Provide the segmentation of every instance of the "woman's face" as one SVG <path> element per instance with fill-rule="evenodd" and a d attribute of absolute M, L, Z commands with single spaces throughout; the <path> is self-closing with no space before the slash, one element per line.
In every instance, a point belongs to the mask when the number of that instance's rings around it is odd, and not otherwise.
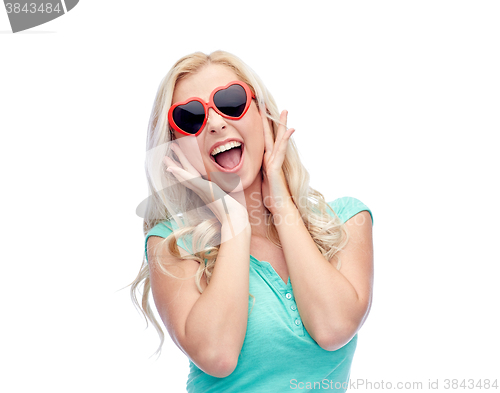
<path fill-rule="evenodd" d="M 239 120 L 231 120 L 221 116 L 210 107 L 207 122 L 202 132 L 197 136 L 187 136 L 174 130 L 175 139 L 190 162 L 200 173 L 205 179 L 208 172 L 223 172 L 219 166 L 213 161 L 210 154 L 215 144 L 224 140 L 233 138 L 242 143 L 242 153 L 239 168 L 232 172 L 241 178 L 243 190 L 253 183 L 257 175 L 260 175 L 264 151 L 264 137 L 262 120 L 254 99 L 251 104 L 246 114 Z M 188 76 L 177 83 L 173 96 L 173 104 L 184 101 L 192 97 L 199 97 L 208 103 L 211 93 L 215 88 L 227 85 L 228 83 L 239 79 L 231 69 L 225 66 L 216 64 L 209 64 L 196 73 Z M 218 184 L 223 188 L 222 184 Z"/>

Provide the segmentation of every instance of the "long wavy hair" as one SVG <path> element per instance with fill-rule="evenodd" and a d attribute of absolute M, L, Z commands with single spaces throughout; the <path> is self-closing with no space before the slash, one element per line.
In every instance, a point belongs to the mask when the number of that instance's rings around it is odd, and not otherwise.
<path fill-rule="evenodd" d="M 173 157 L 172 152 L 165 147 L 176 138 L 168 123 L 167 115 L 172 102 L 173 93 L 177 82 L 209 64 L 217 64 L 229 67 L 241 80 L 248 84 L 255 95 L 257 103 L 265 103 L 268 118 L 271 119 L 273 138 L 276 139 L 280 114 L 274 99 L 255 72 L 235 55 L 222 51 L 216 51 L 208 55 L 198 52 L 186 56 L 177 61 L 161 82 L 157 92 L 149 122 L 147 137 L 147 155 L 145 166 L 150 196 L 144 214 L 143 230 L 145 237 L 155 225 L 165 221 L 175 221 L 178 228 L 160 243 L 160 246 L 166 246 L 170 254 L 180 259 L 191 259 L 199 262 L 199 268 L 194 278 L 199 291 L 203 292 L 200 282 L 204 275 L 209 283 L 217 258 L 220 245 L 220 234 L 221 224 L 209 208 L 204 207 L 199 196 L 190 189 L 179 183 L 172 173 L 166 171 L 163 162 L 165 155 Z M 337 261 L 337 269 L 340 269 L 340 260 L 336 255 L 348 242 L 348 234 L 345 227 L 325 200 L 324 195 L 309 186 L 310 176 L 301 161 L 294 140 L 290 137 L 282 169 L 294 202 L 311 236 L 322 255 L 329 260 L 335 256 Z M 139 274 L 131 284 L 130 293 L 134 304 L 145 317 L 147 326 L 149 320 L 157 330 L 161 342 L 155 353 L 160 354 L 164 341 L 164 333 L 162 327 L 155 317 L 150 306 L 149 295 L 151 287 L 150 278 L 150 269 L 152 264 L 166 275 L 173 276 L 156 258 L 151 258 L 149 265 L 144 254 Z M 267 238 L 278 247 L 282 248 L 272 215 L 266 214 Z M 177 245 L 177 239 L 187 237 L 193 252 L 182 255 Z M 137 296 L 142 283 L 142 300 L 140 305 Z M 332 214 L 328 215 L 327 208 Z"/>

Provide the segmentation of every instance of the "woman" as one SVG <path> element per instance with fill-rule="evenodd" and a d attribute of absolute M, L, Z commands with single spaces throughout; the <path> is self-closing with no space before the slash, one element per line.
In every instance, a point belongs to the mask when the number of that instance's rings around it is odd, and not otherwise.
<path fill-rule="evenodd" d="M 142 309 L 157 329 L 163 344 L 163 331 L 148 305 L 148 294 L 151 289 L 157 310 L 172 339 L 189 358 L 190 368 L 187 385 L 188 392 L 278 392 L 300 389 L 346 390 L 358 332 L 367 317 L 371 303 L 373 279 L 372 217 L 368 208 L 356 198 L 344 197 L 326 204 L 322 194 L 309 186 L 309 176 L 302 164 L 291 136 L 295 130 L 286 128 L 287 111 L 279 113 L 274 100 L 256 74 L 238 58 L 226 52 L 218 51 L 208 55 L 195 53 L 179 60 L 162 81 L 155 100 L 148 131 L 148 154 L 146 166 L 151 195 L 144 223 L 146 239 L 145 260 L 131 289 L 134 301 L 138 285 L 144 281 Z"/>

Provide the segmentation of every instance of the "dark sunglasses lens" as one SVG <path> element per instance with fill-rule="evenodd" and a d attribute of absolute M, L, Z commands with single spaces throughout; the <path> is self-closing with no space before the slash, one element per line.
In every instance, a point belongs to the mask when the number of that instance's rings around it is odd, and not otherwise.
<path fill-rule="evenodd" d="M 197 101 L 191 101 L 186 104 L 177 106 L 173 111 L 172 116 L 176 125 L 181 129 L 186 132 L 190 134 L 195 134 L 199 131 L 203 124 L 205 117 L 205 113 L 203 105 Z"/>
<path fill-rule="evenodd" d="M 247 102 L 247 96 L 245 90 L 241 85 L 234 85 L 230 86 L 226 89 L 218 91 L 214 96 L 213 100 L 216 107 L 224 114 L 231 117 L 237 117 L 241 116 L 245 109 Z"/>

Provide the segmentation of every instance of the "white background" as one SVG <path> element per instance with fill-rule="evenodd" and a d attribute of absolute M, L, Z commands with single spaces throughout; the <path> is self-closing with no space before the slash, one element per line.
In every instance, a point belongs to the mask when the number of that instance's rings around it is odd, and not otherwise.
<path fill-rule="evenodd" d="M 361 330 L 350 379 L 374 382 L 424 382 L 438 379 L 441 392 L 446 378 L 499 378 L 499 230 L 498 189 L 500 110 L 500 3 L 493 1 L 359 1 L 353 2 L 299 1 L 82 1 L 67 15 L 25 32 L 11 34 L 6 12 L 0 7 L 0 138 L 2 181 L 2 317 L 0 341 L 3 363 L 0 390 L 7 392 L 183 392 L 189 366 L 186 358 L 167 338 L 161 358 L 149 358 L 158 345 L 157 335 L 132 306 L 127 287 L 139 270 L 144 246 L 141 219 L 135 215 L 135 208 L 147 195 L 144 167 L 146 128 L 159 82 L 178 58 L 190 52 L 223 49 L 238 55 L 258 73 L 274 95 L 281 109 L 289 109 L 289 126 L 296 128 L 294 137 L 313 184 L 329 201 L 342 196 L 354 196 L 368 205 L 374 214 L 375 283 L 372 313 Z"/>

